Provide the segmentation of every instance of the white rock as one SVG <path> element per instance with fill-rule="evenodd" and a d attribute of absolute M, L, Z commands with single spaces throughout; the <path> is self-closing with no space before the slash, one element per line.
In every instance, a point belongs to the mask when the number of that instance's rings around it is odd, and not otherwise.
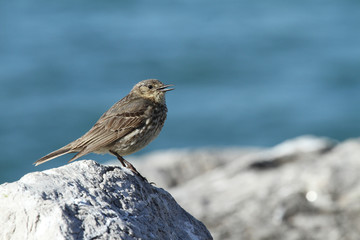
<path fill-rule="evenodd" d="M 100 165 L 93 161 L 78 161 L 65 166 L 41 172 L 35 172 L 26 175 L 18 181 L 13 183 L 5 183 L 0 186 L 0 239 L 34 239 L 38 240 L 45 239 L 157 239 L 212 239 L 211 235 L 203 224 L 194 218 L 179 206 L 170 194 L 143 181 L 129 173 L 119 167 L 105 166 Z"/>

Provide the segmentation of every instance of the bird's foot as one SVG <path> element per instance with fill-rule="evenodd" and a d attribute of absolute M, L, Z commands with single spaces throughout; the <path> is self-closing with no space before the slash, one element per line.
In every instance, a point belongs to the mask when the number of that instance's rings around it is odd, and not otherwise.
<path fill-rule="evenodd" d="M 132 171 L 132 172 L 138 176 L 143 180 L 146 182 L 148 182 L 148 180 L 140 174 L 134 166 L 130 163 L 124 159 L 124 160 L 126 163 L 126 167 Z"/>
<path fill-rule="evenodd" d="M 135 174 L 140 177 L 140 178 L 146 182 L 148 182 L 148 180 L 140 174 L 132 164 L 126 160 L 121 156 L 115 152 L 113 151 L 111 151 L 109 152 L 116 156 L 123 166 L 124 167 L 128 168 L 129 169 Z"/>

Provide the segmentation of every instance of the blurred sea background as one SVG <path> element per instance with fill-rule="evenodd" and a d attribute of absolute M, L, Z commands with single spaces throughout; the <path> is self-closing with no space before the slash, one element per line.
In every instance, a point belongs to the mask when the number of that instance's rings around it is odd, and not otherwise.
<path fill-rule="evenodd" d="M 298 135 L 310 134 L 329 137 L 339 141 L 360 136 L 360 2 L 352 0 L 258 1 L 225 0 L 221 1 L 163 1 L 86 1 L 0 0 L 0 183 L 17 180 L 26 173 L 64 165 L 72 157 L 68 155 L 37 167 L 31 165 L 37 159 L 79 137 L 88 130 L 111 105 L 125 96 L 138 81 L 149 78 L 157 78 L 165 83 L 176 85 L 177 90 L 167 93 L 168 119 L 159 137 L 137 155 L 157 150 L 181 148 L 249 146 L 271 146 Z M 114 158 L 109 155 L 88 155 L 82 159 L 93 159 L 101 163 Z"/>

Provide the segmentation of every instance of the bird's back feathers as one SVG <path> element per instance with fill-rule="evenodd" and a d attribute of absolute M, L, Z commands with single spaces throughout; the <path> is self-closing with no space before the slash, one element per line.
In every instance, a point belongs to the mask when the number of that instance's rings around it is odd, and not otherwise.
<path fill-rule="evenodd" d="M 101 150 L 127 135 L 135 129 L 140 128 L 144 125 L 148 115 L 151 113 L 150 108 L 154 107 L 153 104 L 149 100 L 140 98 L 134 98 L 130 95 L 128 95 L 116 103 L 106 112 L 99 119 L 90 130 L 81 137 L 67 145 L 53 152 L 52 152 L 41 158 L 34 163 L 36 166 L 43 163 L 68 153 L 78 152 L 69 162 L 73 161 L 91 152 L 102 152 Z"/>

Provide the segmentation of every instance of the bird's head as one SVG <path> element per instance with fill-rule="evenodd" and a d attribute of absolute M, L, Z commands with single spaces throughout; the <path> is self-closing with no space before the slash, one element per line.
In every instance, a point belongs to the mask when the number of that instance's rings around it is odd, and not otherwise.
<path fill-rule="evenodd" d="M 167 88 L 174 85 L 166 85 L 156 79 L 148 79 L 140 82 L 135 85 L 131 91 L 131 95 L 132 94 L 148 99 L 157 103 L 165 104 L 165 93 L 168 91 L 174 90 L 174 88 Z"/>

